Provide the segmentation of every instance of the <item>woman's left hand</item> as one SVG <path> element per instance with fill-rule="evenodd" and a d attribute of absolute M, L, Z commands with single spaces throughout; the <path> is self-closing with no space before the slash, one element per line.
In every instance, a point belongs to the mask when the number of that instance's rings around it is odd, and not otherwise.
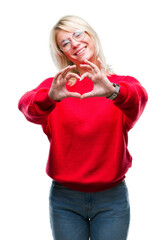
<path fill-rule="evenodd" d="M 83 78 L 87 77 L 91 79 L 94 84 L 94 87 L 92 91 L 85 93 L 81 96 L 81 100 L 82 99 L 90 97 L 100 97 L 107 96 L 105 97 L 111 96 L 115 89 L 113 85 L 109 80 L 106 75 L 105 69 L 100 59 L 98 57 L 97 61 L 99 62 L 100 70 L 97 66 L 91 62 L 87 60 L 85 60 L 85 63 L 87 64 L 81 64 L 80 67 L 83 68 L 87 68 L 91 71 L 85 73 L 81 75 L 80 81 L 84 79 Z"/>

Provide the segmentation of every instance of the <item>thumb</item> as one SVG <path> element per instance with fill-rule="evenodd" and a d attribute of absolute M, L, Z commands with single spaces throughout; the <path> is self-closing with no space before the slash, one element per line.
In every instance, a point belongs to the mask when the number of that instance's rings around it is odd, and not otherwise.
<path fill-rule="evenodd" d="M 91 92 L 83 93 L 85 94 L 81 95 L 81 99 L 84 99 L 90 97 L 94 97 L 94 94 L 92 90 Z"/>
<path fill-rule="evenodd" d="M 68 96 L 68 97 L 81 98 L 81 94 L 76 92 L 70 92 Z"/>

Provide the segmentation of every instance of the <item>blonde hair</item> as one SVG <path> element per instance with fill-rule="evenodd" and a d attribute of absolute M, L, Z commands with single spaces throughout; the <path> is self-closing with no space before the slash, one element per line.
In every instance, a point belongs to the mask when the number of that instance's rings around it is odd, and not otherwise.
<path fill-rule="evenodd" d="M 105 67 L 106 73 L 110 75 L 110 66 L 106 64 L 106 61 L 104 56 L 99 38 L 97 34 L 94 30 L 86 21 L 79 17 L 77 16 L 69 15 L 61 18 L 52 29 L 50 35 L 50 50 L 53 61 L 58 68 L 60 70 L 68 66 L 69 65 L 74 65 L 74 63 L 68 59 L 65 55 L 60 49 L 57 42 L 57 34 L 59 30 L 64 30 L 70 32 L 72 32 L 76 30 L 76 29 L 80 29 L 86 32 L 92 39 L 93 40 L 96 47 L 96 57 L 99 57 Z M 75 80 L 72 80 L 71 85 L 75 84 Z M 73 71 L 77 73 L 79 74 L 78 69 L 77 69 Z"/>

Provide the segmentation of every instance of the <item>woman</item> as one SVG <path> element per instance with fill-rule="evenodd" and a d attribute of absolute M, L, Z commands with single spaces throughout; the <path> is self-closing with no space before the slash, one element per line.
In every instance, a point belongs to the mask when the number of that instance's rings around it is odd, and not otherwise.
<path fill-rule="evenodd" d="M 130 210 L 127 187 L 125 181 L 125 174 L 131 166 L 132 158 L 127 148 L 128 138 L 128 132 L 134 125 L 143 111 L 147 101 L 147 95 L 146 91 L 136 79 L 130 76 L 120 76 L 111 73 L 105 61 L 98 36 L 88 23 L 76 16 L 65 16 L 52 28 L 50 40 L 51 52 L 53 58 L 60 70 L 54 77 L 46 79 L 35 89 L 26 93 L 19 101 L 19 108 L 28 120 L 37 124 L 41 124 L 44 132 L 47 136 L 50 142 L 50 149 L 46 172 L 53 179 L 50 191 L 49 201 L 50 207 L 50 220 L 54 240 L 89 240 L 126 240 L 128 231 Z"/>

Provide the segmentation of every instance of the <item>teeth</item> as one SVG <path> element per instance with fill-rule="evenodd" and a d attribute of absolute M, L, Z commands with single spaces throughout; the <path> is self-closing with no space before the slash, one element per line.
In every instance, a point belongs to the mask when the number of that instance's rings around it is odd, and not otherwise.
<path fill-rule="evenodd" d="M 77 55 L 81 54 L 85 49 L 84 47 L 83 49 L 82 49 L 77 53 L 75 54 Z"/>

